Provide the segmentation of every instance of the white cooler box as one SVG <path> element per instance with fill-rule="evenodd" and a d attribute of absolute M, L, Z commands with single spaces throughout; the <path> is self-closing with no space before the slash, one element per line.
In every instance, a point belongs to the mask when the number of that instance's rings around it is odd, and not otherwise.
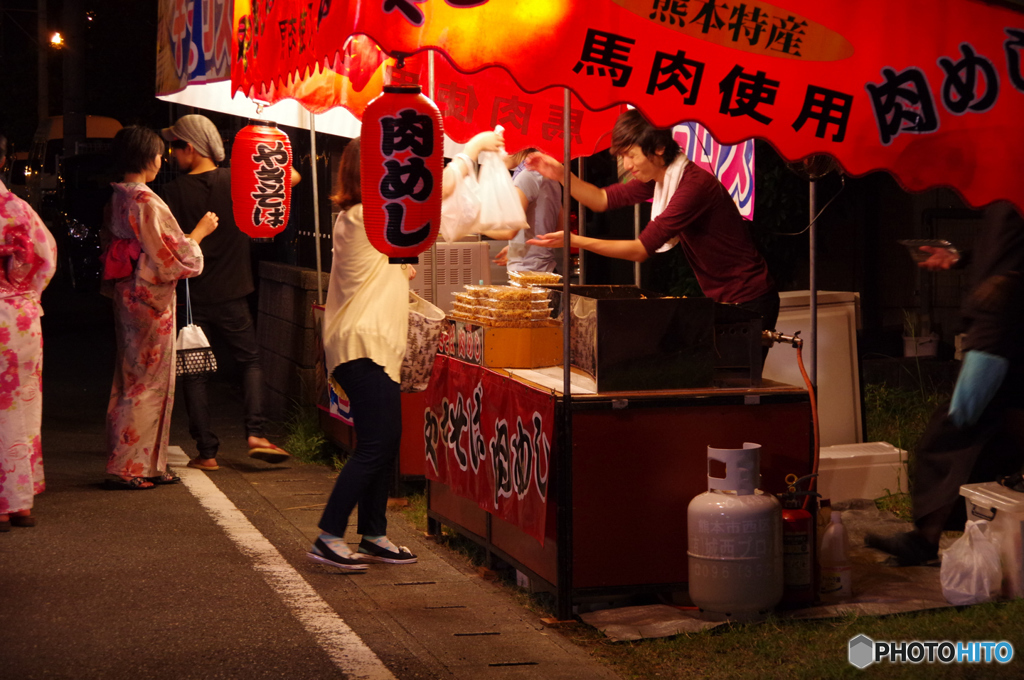
<path fill-rule="evenodd" d="M 1024 493 L 1016 492 L 995 482 L 961 485 L 960 494 L 966 498 L 968 519 L 989 521 L 991 532 L 998 541 L 1003 572 L 1002 591 L 1004 596 L 1015 598 L 1024 597 Z"/>
<path fill-rule="evenodd" d="M 906 468 L 906 452 L 886 442 L 866 442 L 822 447 L 820 453 L 817 488 L 824 498 L 828 498 L 834 503 L 852 499 L 877 499 L 889 493 L 895 494 L 908 491 L 908 476 Z"/>

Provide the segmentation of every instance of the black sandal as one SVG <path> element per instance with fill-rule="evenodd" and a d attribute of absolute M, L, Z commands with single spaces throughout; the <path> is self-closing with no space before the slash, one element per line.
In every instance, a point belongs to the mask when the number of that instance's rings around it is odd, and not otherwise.
<path fill-rule="evenodd" d="M 155 488 L 155 484 L 143 477 L 133 477 L 127 480 L 118 477 L 107 479 L 104 486 L 109 490 L 147 490 Z"/>
<path fill-rule="evenodd" d="M 168 468 L 165 472 L 157 476 L 144 478 L 148 481 L 156 485 L 163 485 L 180 483 L 181 479 L 178 475 Z"/>

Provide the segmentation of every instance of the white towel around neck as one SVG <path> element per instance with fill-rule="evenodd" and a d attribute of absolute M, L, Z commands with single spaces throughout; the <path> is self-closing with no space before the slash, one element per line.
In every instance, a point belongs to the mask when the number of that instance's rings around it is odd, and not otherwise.
<path fill-rule="evenodd" d="M 665 174 L 661 182 L 656 182 L 652 202 L 651 220 L 657 218 L 667 207 L 677 189 L 689 160 L 681 150 L 676 159 L 666 169 Z M 656 252 L 665 252 L 674 247 L 679 241 L 679 237 L 674 237 L 658 248 Z"/>

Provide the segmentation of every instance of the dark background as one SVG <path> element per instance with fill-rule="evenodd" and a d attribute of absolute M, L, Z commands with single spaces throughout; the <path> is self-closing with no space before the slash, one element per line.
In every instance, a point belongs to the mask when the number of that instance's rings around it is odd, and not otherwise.
<path fill-rule="evenodd" d="M 817 181 L 820 207 L 833 200 L 818 220 L 818 289 L 855 291 L 861 294 L 862 350 L 900 357 L 903 321 L 909 310 L 945 310 L 945 322 L 939 324 L 945 353 L 951 356 L 957 296 L 939 297 L 913 266 L 898 239 L 941 237 L 945 216 L 956 215 L 966 207 L 953 190 L 941 189 L 910 195 L 885 171 L 858 178 L 842 178 L 834 172 Z M 78 94 L 84 114 L 114 117 L 124 125 L 141 124 L 161 129 L 186 113 L 204 113 L 218 125 L 228 143 L 246 120 L 162 102 L 154 96 L 158 0 L 45 0 L 49 30 L 63 30 L 71 15 L 81 18 L 81 50 L 54 50 L 47 45 L 49 115 L 64 114 L 69 92 Z M 781 290 L 808 289 L 808 181 L 795 175 L 767 143 L 758 141 L 756 155 L 756 207 L 751 229 Z M 38 4 L 36 0 L 4 0 L 0 14 L 0 131 L 8 136 L 13 152 L 27 149 L 38 121 Z M 308 180 L 296 186 L 290 226 L 270 244 L 257 244 L 254 257 L 314 267 L 312 188 Z M 679 248 L 650 259 L 642 268 L 642 285 L 664 293 L 700 295 Z M 324 233 L 330 231 L 331 156 L 344 145 L 344 139 L 318 134 L 320 225 Z M 585 254 L 588 283 L 632 283 L 632 264 Z M 598 237 L 632 237 L 632 209 L 616 213 L 588 214 L 587 233 Z M 614 160 L 606 153 L 588 159 L 586 178 L 600 185 L 614 181 Z M 310 178 L 309 133 L 285 128 L 294 143 L 296 167 L 305 178 Z M 324 239 L 321 260 L 329 269 L 330 241 Z"/>

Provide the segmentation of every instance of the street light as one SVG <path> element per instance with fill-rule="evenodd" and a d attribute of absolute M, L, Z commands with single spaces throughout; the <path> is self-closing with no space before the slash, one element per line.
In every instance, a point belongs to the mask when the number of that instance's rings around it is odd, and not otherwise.
<path fill-rule="evenodd" d="M 64 45 L 63 38 L 59 32 L 54 32 L 50 38 L 50 46 L 56 49 L 61 49 Z"/>

